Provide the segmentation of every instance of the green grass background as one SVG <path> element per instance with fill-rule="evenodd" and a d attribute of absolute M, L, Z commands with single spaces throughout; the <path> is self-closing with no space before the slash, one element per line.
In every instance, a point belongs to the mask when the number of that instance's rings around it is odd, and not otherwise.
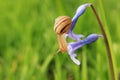
<path fill-rule="evenodd" d="M 80 66 L 78 66 L 72 62 L 67 53 L 63 54 L 60 53 L 55 56 L 53 56 L 53 54 L 58 48 L 57 38 L 55 33 L 53 30 L 54 22 L 57 17 L 62 15 L 66 15 L 71 17 L 72 18 L 73 17 L 78 6 L 84 3 L 89 2 L 93 3 L 100 17 L 105 28 L 112 51 L 112 55 L 114 63 L 117 80 L 120 80 L 120 50 L 119 52 L 120 46 L 120 22 L 119 24 L 120 18 L 120 1 L 118 0 L 0 0 L 0 80 L 110 80 L 110 73 L 107 56 L 104 41 L 101 37 L 97 42 L 87 45 L 76 51 L 78 55 L 78 59 L 82 62 Z M 87 35 L 93 33 L 101 34 L 101 32 L 99 26 L 93 13 L 90 7 L 88 7 L 85 13 L 85 14 L 80 17 L 74 30 L 75 33 Z"/>

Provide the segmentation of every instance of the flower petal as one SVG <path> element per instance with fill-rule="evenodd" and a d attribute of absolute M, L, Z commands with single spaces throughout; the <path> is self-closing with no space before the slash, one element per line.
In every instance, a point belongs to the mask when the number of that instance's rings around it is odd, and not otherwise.
<path fill-rule="evenodd" d="M 87 43 L 83 40 L 80 40 L 80 41 L 68 43 L 68 45 L 66 46 L 71 47 L 67 50 L 71 50 L 73 52 L 78 49 L 85 45 Z"/>
<path fill-rule="evenodd" d="M 94 42 L 99 38 L 97 37 L 102 37 L 102 35 L 95 34 L 91 34 L 89 35 L 88 35 L 86 39 L 75 42 L 72 42 L 67 44 L 68 54 L 69 54 L 71 59 L 72 59 L 72 61 L 78 65 L 80 65 L 79 59 L 78 61 L 76 58 L 77 54 L 76 56 L 75 51 L 76 50 L 87 44 L 89 44 Z"/>
<path fill-rule="evenodd" d="M 80 34 L 75 34 L 72 32 L 71 32 L 67 35 L 74 40 L 80 41 L 82 37 L 83 39 L 84 37 L 84 35 Z"/>
<path fill-rule="evenodd" d="M 87 3 L 85 4 L 84 4 L 78 7 L 78 9 L 77 9 L 75 14 L 73 18 L 72 19 L 72 26 L 69 32 L 68 31 L 68 36 L 73 39 L 79 41 L 80 39 L 81 38 L 85 36 L 81 35 L 78 35 L 73 33 L 73 30 L 76 23 L 79 17 L 80 16 L 84 13 L 88 5 L 89 7 L 91 4 L 92 3 Z"/>
<path fill-rule="evenodd" d="M 73 61 L 75 63 L 78 65 L 80 65 L 80 61 L 75 58 L 74 56 L 70 55 L 70 57 Z"/>
<path fill-rule="evenodd" d="M 89 7 L 91 4 L 92 3 L 87 3 L 85 4 L 84 4 L 78 7 L 78 9 L 77 9 L 75 14 L 73 18 L 72 19 L 72 24 L 71 31 L 72 31 L 79 17 L 80 16 L 84 13 L 88 5 Z"/>
<path fill-rule="evenodd" d="M 67 47 L 68 49 L 68 55 L 69 53 L 71 60 L 72 58 L 72 61 L 78 65 L 80 65 L 79 59 L 78 61 L 76 58 L 77 55 L 74 53 L 76 49 L 77 49 L 83 46 L 84 44 L 85 46 L 85 41 L 81 40 L 82 41 L 68 43 Z"/>
<path fill-rule="evenodd" d="M 85 43 L 88 44 L 95 42 L 98 38 L 98 37 L 102 37 L 102 35 L 94 34 L 90 34 L 90 36 L 89 34 L 85 40 Z"/>
<path fill-rule="evenodd" d="M 68 48 L 68 52 L 70 56 L 70 57 L 74 63 L 77 63 L 75 64 L 80 65 L 80 61 L 76 59 L 76 56 L 78 55 L 75 54 L 73 49 L 71 45 L 69 45 Z"/>

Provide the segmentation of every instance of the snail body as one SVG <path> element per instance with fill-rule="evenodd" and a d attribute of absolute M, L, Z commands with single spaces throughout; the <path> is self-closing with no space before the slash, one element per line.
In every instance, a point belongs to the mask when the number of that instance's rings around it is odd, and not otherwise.
<path fill-rule="evenodd" d="M 72 21 L 70 17 L 66 16 L 62 16 L 58 17 L 55 21 L 54 28 L 55 33 L 56 32 L 58 40 L 60 52 L 61 51 L 63 54 L 66 50 L 67 52 L 67 45 L 65 37 L 64 37 L 66 33 L 70 30 L 72 23 Z"/>

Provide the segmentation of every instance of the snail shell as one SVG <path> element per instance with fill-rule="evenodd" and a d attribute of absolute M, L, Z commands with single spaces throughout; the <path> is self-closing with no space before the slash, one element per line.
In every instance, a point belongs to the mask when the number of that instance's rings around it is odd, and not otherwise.
<path fill-rule="evenodd" d="M 56 34 L 60 34 L 67 33 L 71 27 L 72 21 L 70 17 L 66 16 L 62 16 L 58 17 L 55 21 L 54 28 L 54 32 L 55 30 Z"/>

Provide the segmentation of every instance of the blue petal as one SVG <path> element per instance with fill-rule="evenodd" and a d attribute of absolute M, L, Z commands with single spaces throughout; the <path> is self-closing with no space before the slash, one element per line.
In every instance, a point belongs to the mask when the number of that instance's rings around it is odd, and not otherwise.
<path fill-rule="evenodd" d="M 77 9 L 75 14 L 73 18 L 72 19 L 72 24 L 71 31 L 72 31 L 79 17 L 80 16 L 84 13 L 87 7 L 91 5 L 91 3 L 87 3 L 85 4 L 84 4 L 78 7 L 78 9 Z"/>
<path fill-rule="evenodd" d="M 78 65 L 80 65 L 80 61 L 76 59 L 74 55 L 71 55 L 70 57 L 73 61 L 75 63 Z"/>
<path fill-rule="evenodd" d="M 89 44 L 94 42 L 100 37 L 104 37 L 101 35 L 95 34 L 91 34 L 89 35 L 88 35 L 86 39 L 75 42 L 68 43 L 67 45 L 68 51 L 68 55 L 69 53 L 71 60 L 72 58 L 72 61 L 78 65 L 80 65 L 79 59 L 78 61 L 76 58 L 77 54 L 76 56 L 75 51 L 76 50 L 87 44 Z"/>
<path fill-rule="evenodd" d="M 84 37 L 84 35 L 80 34 L 74 34 L 73 32 L 69 32 L 68 35 L 68 36 L 74 40 L 80 41 L 82 37 L 83 39 Z"/>
<path fill-rule="evenodd" d="M 72 61 L 78 65 L 80 65 L 80 61 L 76 59 L 76 55 L 77 56 L 74 52 L 74 51 L 69 44 L 68 48 L 68 52 Z"/>
<path fill-rule="evenodd" d="M 98 37 L 102 35 L 95 34 L 92 34 L 88 35 L 89 36 L 85 39 L 85 43 L 88 44 L 95 42 L 98 38 Z"/>
<path fill-rule="evenodd" d="M 87 43 L 83 40 L 80 40 L 80 41 L 68 43 L 68 46 L 71 46 L 72 50 L 74 51 L 80 48 L 86 44 Z"/>
<path fill-rule="evenodd" d="M 68 33 L 68 36 L 73 39 L 79 41 L 81 37 L 82 38 L 85 36 L 80 34 L 78 35 L 73 33 L 73 30 L 76 23 L 79 17 L 80 16 L 85 12 L 86 8 L 86 7 L 91 5 L 91 3 L 87 3 L 85 4 L 84 4 L 78 7 L 78 10 L 77 8 L 76 13 L 72 19 L 72 26 Z"/>
<path fill-rule="evenodd" d="M 68 48 L 68 52 L 70 56 L 70 57 L 74 63 L 77 63 L 75 64 L 80 65 L 79 59 L 78 61 L 76 58 L 77 55 L 75 54 L 75 50 L 80 48 L 87 43 L 84 42 L 86 41 L 81 40 L 77 42 L 68 43 L 67 48 Z"/>

